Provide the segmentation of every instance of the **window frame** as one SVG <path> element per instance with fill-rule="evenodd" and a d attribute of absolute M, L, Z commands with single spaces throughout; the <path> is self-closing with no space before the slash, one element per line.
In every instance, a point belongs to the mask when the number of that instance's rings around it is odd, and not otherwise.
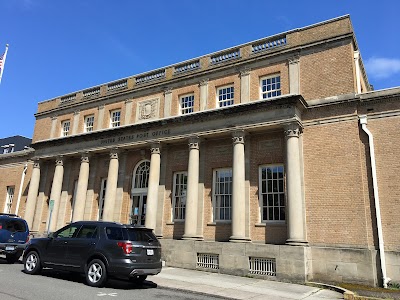
<path fill-rule="evenodd" d="M 216 93 L 216 106 L 217 108 L 221 108 L 234 105 L 234 95 L 235 97 L 234 89 L 234 85 L 233 83 L 231 84 L 218 87 L 217 86 Z M 230 95 L 232 96 L 228 99 L 220 99 L 220 91 L 228 88 L 232 89 L 232 91 L 228 93 L 228 90 L 226 94 L 226 95 Z M 225 105 L 220 105 L 225 103 L 229 103 Z"/>
<path fill-rule="evenodd" d="M 188 176 L 188 172 L 186 171 L 178 171 L 180 172 L 175 172 L 173 176 L 173 186 L 172 201 L 172 205 L 171 209 L 172 209 L 171 215 L 172 219 L 173 222 L 178 221 L 184 221 L 185 219 L 186 208 L 187 190 Z M 183 187 L 180 191 L 185 192 L 178 195 L 177 194 L 178 191 L 177 186 L 177 177 L 180 176 L 186 176 L 186 182 L 179 181 L 179 185 Z M 181 215 L 180 218 L 175 215 L 177 215 L 176 213 L 177 209 L 179 210 Z M 181 204 L 178 208 L 176 207 L 177 203 L 177 199 L 178 201 Z"/>
<path fill-rule="evenodd" d="M 6 199 L 3 212 L 6 213 L 11 213 L 12 209 L 13 197 L 14 199 L 15 191 L 15 186 L 7 186 L 7 190 Z M 12 190 L 12 194 L 11 192 Z"/>
<path fill-rule="evenodd" d="M 194 108 L 195 96 L 193 92 L 191 93 L 184 94 L 179 96 L 179 115 L 184 115 L 194 113 Z M 190 98 L 188 97 L 192 97 L 192 106 L 183 107 L 183 99 L 186 98 Z"/>
<path fill-rule="evenodd" d="M 218 168 L 213 170 L 213 181 L 212 190 L 213 212 L 213 222 L 231 222 L 232 220 L 232 201 L 233 179 L 233 168 Z M 218 194 L 216 193 L 217 187 L 217 174 L 220 172 L 228 172 L 226 171 L 230 171 L 231 175 L 230 188 L 230 194 Z M 219 195 L 223 195 L 228 196 L 230 195 L 230 206 L 228 207 L 224 207 L 225 209 L 229 208 L 229 214 L 230 218 L 228 219 L 221 219 L 220 214 L 221 205 L 220 204 L 221 199 L 218 198 Z"/>
<path fill-rule="evenodd" d="M 119 109 L 114 110 L 110 111 L 110 128 L 114 128 L 122 126 L 121 125 L 121 110 Z M 118 121 L 116 117 L 115 119 L 114 113 L 115 114 L 118 113 Z"/>
<path fill-rule="evenodd" d="M 282 95 L 282 90 L 281 77 L 280 73 L 276 73 L 269 75 L 260 77 L 259 83 L 260 95 L 260 99 L 264 100 L 265 99 L 269 99 L 277 97 Z M 264 93 L 263 90 L 263 82 L 264 80 L 273 79 L 277 79 L 275 78 L 279 78 L 279 88 L 268 90 L 270 91 L 266 90 Z M 267 97 L 269 96 L 264 97 L 264 95 L 268 95 L 268 93 L 273 93 L 276 92 L 277 94 L 278 95 Z M 276 84 L 278 83 L 271 83 L 271 85 Z M 267 82 L 266 85 L 267 86 L 268 86 Z"/>
<path fill-rule="evenodd" d="M 85 116 L 84 121 L 84 132 L 93 132 L 94 130 L 94 115 L 92 114 L 93 115 L 89 115 Z M 91 126 L 88 126 L 88 123 L 89 119 L 92 119 L 91 124 Z"/>
<path fill-rule="evenodd" d="M 71 124 L 70 120 L 63 120 L 65 121 L 61 121 L 61 137 L 65 137 L 69 136 L 70 128 L 71 130 Z M 67 131 L 66 129 L 67 126 Z"/>
<path fill-rule="evenodd" d="M 278 164 L 267 164 L 259 166 L 258 185 L 259 195 L 260 219 L 259 217 L 261 223 L 278 223 L 282 224 L 286 223 L 287 219 L 287 205 L 286 184 L 285 179 L 286 177 L 284 164 Z M 264 206 L 264 199 L 263 195 L 270 193 L 272 196 L 277 195 L 283 195 L 283 207 L 281 204 L 277 205 L 278 209 L 283 208 L 284 210 L 284 219 L 271 219 L 273 220 L 268 219 L 268 212 L 267 215 L 267 219 L 264 219 L 264 207 L 268 208 L 269 207 L 268 203 Z M 266 171 L 269 168 L 279 168 L 282 167 L 282 178 L 276 178 L 282 180 L 282 191 L 280 191 L 279 182 L 277 184 L 278 190 L 277 192 L 273 191 L 269 192 L 266 189 L 266 192 L 263 192 L 263 184 L 262 171 L 265 167 Z M 268 190 L 268 182 L 267 184 L 268 177 L 265 178 L 266 183 L 265 186 Z M 272 208 L 276 207 L 273 202 Z M 278 215 L 281 215 L 280 211 Z M 273 188 L 273 182 L 272 185 Z"/>

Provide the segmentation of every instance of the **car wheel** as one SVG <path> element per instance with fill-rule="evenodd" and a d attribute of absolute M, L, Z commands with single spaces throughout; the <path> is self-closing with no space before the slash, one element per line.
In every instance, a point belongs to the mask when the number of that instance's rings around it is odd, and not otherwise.
<path fill-rule="evenodd" d="M 33 274 L 38 274 L 41 270 L 42 267 L 41 264 L 40 258 L 37 252 L 36 251 L 32 251 L 27 254 L 25 259 L 24 262 L 24 269 L 25 273 L 35 275 Z"/>
<path fill-rule="evenodd" d="M 93 259 L 89 264 L 86 270 L 86 280 L 88 285 L 91 286 L 96 287 L 100 287 L 104 285 L 107 279 L 107 275 L 106 268 L 104 264 L 101 260 L 97 259 Z"/>
<path fill-rule="evenodd" d="M 148 275 L 137 275 L 137 276 L 130 278 L 130 281 L 136 284 L 141 284 L 146 280 L 147 276 Z"/>
<path fill-rule="evenodd" d="M 6 257 L 7 263 L 12 264 L 16 262 L 20 258 L 21 254 L 22 253 L 19 252 L 11 254 L 6 254 Z"/>

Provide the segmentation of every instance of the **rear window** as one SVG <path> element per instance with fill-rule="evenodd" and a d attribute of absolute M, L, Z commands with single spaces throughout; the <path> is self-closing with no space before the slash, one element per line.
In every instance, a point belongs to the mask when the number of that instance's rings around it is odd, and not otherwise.
<path fill-rule="evenodd" d="M 108 239 L 113 240 L 125 240 L 123 236 L 122 228 L 118 227 L 106 227 L 106 234 L 108 238 Z"/>
<path fill-rule="evenodd" d="M 157 239 L 151 230 L 143 230 L 131 228 L 127 228 L 126 231 L 128 235 L 128 240 L 133 241 L 149 242 L 154 241 Z"/>
<path fill-rule="evenodd" d="M 27 230 L 25 222 L 24 222 L 20 220 L 0 220 L 0 229 L 4 229 L 9 231 L 12 232 L 26 232 Z"/>

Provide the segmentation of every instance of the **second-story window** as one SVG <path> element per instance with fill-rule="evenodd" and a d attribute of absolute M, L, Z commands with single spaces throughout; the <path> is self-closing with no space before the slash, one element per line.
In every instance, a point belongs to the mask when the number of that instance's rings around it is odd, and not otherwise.
<path fill-rule="evenodd" d="M 116 111 L 112 111 L 110 117 L 110 127 L 118 127 L 122 124 L 120 123 L 121 111 L 119 110 L 114 110 Z"/>
<path fill-rule="evenodd" d="M 190 95 L 185 95 L 180 97 L 180 113 L 181 115 L 191 113 L 195 112 L 194 111 L 194 94 L 188 94 Z"/>
<path fill-rule="evenodd" d="M 85 117 L 84 132 L 92 132 L 94 129 L 94 115 L 90 115 Z"/>
<path fill-rule="evenodd" d="M 63 136 L 64 137 L 69 135 L 70 127 L 70 121 L 63 121 L 61 124 L 61 136 Z"/>
<path fill-rule="evenodd" d="M 234 87 L 232 86 L 225 86 L 217 89 L 217 107 L 222 107 L 229 106 L 234 104 Z"/>
<path fill-rule="evenodd" d="M 261 99 L 265 99 L 282 95 L 281 94 L 281 79 L 279 75 L 275 75 L 271 76 L 263 77 L 260 79 L 261 95 Z"/>

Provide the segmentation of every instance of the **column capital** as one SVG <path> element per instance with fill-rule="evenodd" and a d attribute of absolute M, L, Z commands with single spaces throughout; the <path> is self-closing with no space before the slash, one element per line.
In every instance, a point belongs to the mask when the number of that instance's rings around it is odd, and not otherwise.
<path fill-rule="evenodd" d="M 74 113 L 74 115 L 79 115 L 80 114 L 80 110 L 75 110 Z"/>
<path fill-rule="evenodd" d="M 63 156 L 58 156 L 56 159 L 56 166 L 63 166 L 63 162 L 64 160 Z"/>
<path fill-rule="evenodd" d="M 98 110 L 101 110 L 105 108 L 105 105 L 103 104 L 98 106 Z"/>
<path fill-rule="evenodd" d="M 285 138 L 293 137 L 297 137 L 298 138 L 302 132 L 302 129 L 300 125 L 298 124 L 290 124 L 284 127 Z"/>
<path fill-rule="evenodd" d="M 110 160 L 113 159 L 118 159 L 119 153 L 120 153 L 119 149 L 112 149 L 110 152 Z"/>
<path fill-rule="evenodd" d="M 51 118 L 51 120 L 57 120 L 58 116 L 59 115 L 53 115 Z"/>
<path fill-rule="evenodd" d="M 233 144 L 244 144 L 244 142 L 245 132 L 243 130 L 240 130 L 232 132 L 232 136 Z"/>
<path fill-rule="evenodd" d="M 156 143 L 152 143 L 150 146 L 151 155 L 152 154 L 160 154 L 161 150 L 161 146 L 160 142 L 154 142 Z"/>
<path fill-rule="evenodd" d="M 240 70 L 239 69 L 239 73 L 240 77 L 241 77 L 245 76 L 250 75 L 251 69 L 249 68 L 244 68 Z"/>
<path fill-rule="evenodd" d="M 189 140 L 189 144 L 188 142 L 189 148 L 190 149 L 197 149 L 197 150 L 199 149 L 200 139 L 199 137 L 195 136 L 194 137 L 190 137 Z"/>
<path fill-rule="evenodd" d="M 204 79 L 200 81 L 199 86 L 202 87 L 200 86 L 204 86 L 208 85 L 209 79 L 207 78 L 208 79 Z"/>
<path fill-rule="evenodd" d="M 292 57 L 288 59 L 288 63 L 291 64 L 295 64 L 299 63 L 300 59 L 300 56 L 301 55 L 297 54 Z"/>
<path fill-rule="evenodd" d="M 84 153 L 81 153 L 81 162 L 84 163 L 89 163 L 90 153 L 86 152 L 82 152 Z"/>
<path fill-rule="evenodd" d="M 40 160 L 38 159 L 34 159 L 33 162 L 33 168 L 37 168 L 40 169 Z"/>
<path fill-rule="evenodd" d="M 172 88 L 168 87 L 164 88 L 164 96 L 168 94 L 171 94 L 172 92 Z"/>
<path fill-rule="evenodd" d="M 125 104 L 131 103 L 134 101 L 131 99 L 126 99 L 125 102 Z"/>

